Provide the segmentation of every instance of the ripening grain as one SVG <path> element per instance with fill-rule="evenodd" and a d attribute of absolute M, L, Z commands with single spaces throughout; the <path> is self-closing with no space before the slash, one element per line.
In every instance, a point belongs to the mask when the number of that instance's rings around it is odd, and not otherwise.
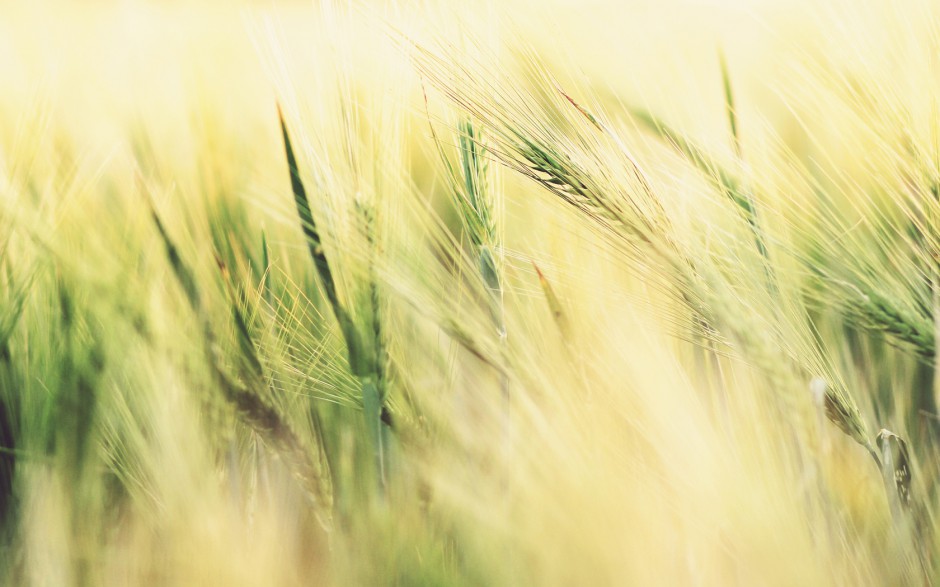
<path fill-rule="evenodd" d="M 97 1 L 0 2 L 0 444 L 0 585 L 929 585 L 940 581 L 938 320 L 940 300 L 940 9 L 930 1 L 509 1 Z"/>

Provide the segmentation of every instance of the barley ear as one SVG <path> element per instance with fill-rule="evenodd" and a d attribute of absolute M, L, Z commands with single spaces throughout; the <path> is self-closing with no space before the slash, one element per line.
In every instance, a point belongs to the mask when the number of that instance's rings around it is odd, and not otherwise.
<path fill-rule="evenodd" d="M 329 534 L 332 530 L 332 490 L 329 470 L 323 470 L 310 457 L 309 452 L 301 439 L 276 409 L 266 403 L 258 393 L 263 383 L 262 367 L 255 353 L 253 344 L 249 339 L 241 342 L 242 353 L 249 352 L 252 358 L 246 364 L 248 369 L 245 373 L 253 387 L 246 387 L 245 383 L 230 377 L 224 368 L 220 350 L 213 332 L 192 271 L 179 254 L 179 250 L 170 237 L 152 203 L 148 200 L 153 220 L 162 241 L 175 278 L 185 292 L 189 305 L 201 323 L 206 356 L 213 374 L 225 399 L 232 405 L 242 421 L 256 432 L 263 440 L 285 463 L 288 469 L 299 482 L 313 503 L 315 515 L 323 529 Z M 240 334 L 247 337 L 248 333 L 244 319 L 236 314 Z M 220 269 L 224 272 L 224 265 L 220 263 Z"/>
<path fill-rule="evenodd" d="M 842 394 L 831 388 L 826 390 L 824 402 L 826 417 L 844 433 L 866 449 L 875 461 L 879 468 L 881 468 L 881 459 L 868 439 L 865 431 L 866 427 L 860 416 L 857 408 Z"/>

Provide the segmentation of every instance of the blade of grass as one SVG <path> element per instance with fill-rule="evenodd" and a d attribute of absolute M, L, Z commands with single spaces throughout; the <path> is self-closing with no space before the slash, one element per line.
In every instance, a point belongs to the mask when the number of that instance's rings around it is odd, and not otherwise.
<path fill-rule="evenodd" d="M 376 463 L 376 473 L 381 492 L 386 488 L 385 475 L 387 467 L 387 447 L 383 443 L 383 427 L 382 422 L 384 382 L 379 382 L 378 357 L 368 354 L 363 345 L 363 340 L 351 317 L 339 300 L 331 268 L 325 253 L 319 233 L 311 211 L 308 197 L 303 183 L 282 111 L 278 104 L 278 114 L 291 181 L 292 190 L 301 226 L 323 287 L 342 332 L 347 348 L 350 370 L 360 383 L 365 423 L 369 442 L 372 448 Z"/>
<path fill-rule="evenodd" d="M 730 77 L 724 52 L 719 49 L 718 56 L 723 84 L 726 110 L 734 149 L 736 155 L 740 160 L 742 157 L 742 153 L 738 131 L 737 117 L 731 83 Z"/>
<path fill-rule="evenodd" d="M 325 253 L 317 226 L 312 215 L 306 190 L 302 181 L 294 152 L 280 106 L 278 106 L 278 113 L 291 181 L 291 186 L 301 226 L 324 291 L 342 331 L 348 351 L 350 368 L 355 376 L 365 376 L 372 370 L 362 348 L 359 335 L 351 318 L 339 301 L 331 268 Z"/>

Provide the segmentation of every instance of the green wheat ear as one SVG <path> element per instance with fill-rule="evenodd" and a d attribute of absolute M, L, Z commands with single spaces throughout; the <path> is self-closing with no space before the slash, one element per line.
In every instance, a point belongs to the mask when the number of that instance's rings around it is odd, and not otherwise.
<path fill-rule="evenodd" d="M 864 431 L 858 415 L 858 411 L 848 404 L 838 395 L 827 389 L 825 396 L 825 411 L 828 418 L 833 423 L 844 433 L 863 445 L 866 443 Z"/>
<path fill-rule="evenodd" d="M 823 395 L 823 402 L 827 418 L 843 432 L 868 451 L 880 469 L 882 465 L 881 460 L 868 438 L 865 425 L 854 402 L 843 393 L 829 386 L 820 378 L 816 378 L 812 384 L 814 394 Z"/>
<path fill-rule="evenodd" d="M 263 368 L 255 353 L 243 316 L 236 313 L 237 328 L 242 339 L 239 350 L 250 355 L 242 364 L 246 366 L 244 382 L 230 376 L 224 366 L 212 327 L 192 270 L 181 257 L 178 248 L 169 235 L 152 202 L 147 200 L 154 224 L 163 243 L 168 260 L 177 282 L 185 292 L 187 301 L 202 326 L 205 353 L 213 374 L 223 396 L 233 407 L 241 420 L 258 434 L 262 439 L 282 460 L 312 501 L 315 515 L 322 528 L 329 534 L 333 529 L 332 510 L 333 499 L 331 471 L 313 460 L 306 444 L 277 409 L 267 403 L 259 393 L 264 384 Z M 220 263 L 220 270 L 225 271 L 224 264 Z"/>

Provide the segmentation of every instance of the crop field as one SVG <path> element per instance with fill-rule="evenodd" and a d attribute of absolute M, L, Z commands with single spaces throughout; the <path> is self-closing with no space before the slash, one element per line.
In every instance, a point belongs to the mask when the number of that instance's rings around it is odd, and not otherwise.
<path fill-rule="evenodd" d="M 0 586 L 337 586 L 940 585 L 940 6 L 932 0 L 479 0 L 179 0 L 0 0 Z"/>

